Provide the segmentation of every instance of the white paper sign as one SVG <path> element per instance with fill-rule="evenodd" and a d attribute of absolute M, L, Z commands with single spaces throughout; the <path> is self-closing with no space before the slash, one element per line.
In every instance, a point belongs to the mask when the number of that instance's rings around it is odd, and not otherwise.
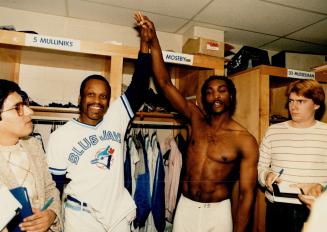
<path fill-rule="evenodd" d="M 171 63 L 182 64 L 189 65 L 193 65 L 193 57 L 195 56 L 188 54 L 178 53 L 166 51 L 163 51 L 163 58 L 165 62 Z"/>
<path fill-rule="evenodd" d="M 55 37 L 37 35 L 33 34 L 26 34 L 25 39 L 25 45 L 27 46 L 40 47 L 45 48 L 62 50 L 69 51 L 80 51 L 80 41 L 71 39 Z"/>
<path fill-rule="evenodd" d="M 314 72 L 310 72 L 302 71 L 298 70 L 288 69 L 287 77 L 293 78 L 304 79 L 315 79 L 315 74 Z"/>

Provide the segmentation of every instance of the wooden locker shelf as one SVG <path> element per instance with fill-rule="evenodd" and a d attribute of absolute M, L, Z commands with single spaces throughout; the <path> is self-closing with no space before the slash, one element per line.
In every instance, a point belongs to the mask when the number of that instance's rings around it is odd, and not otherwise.
<path fill-rule="evenodd" d="M 123 70 L 124 64 L 137 59 L 138 48 L 112 44 L 78 40 L 80 46 L 78 51 L 40 47 L 35 45 L 27 46 L 26 41 L 27 34 L 20 32 L 0 30 L 0 74 L 1 78 L 12 80 L 18 83 L 20 78 L 20 64 L 34 65 L 42 67 L 46 67 L 63 68 L 99 72 L 109 80 L 112 88 L 112 99 L 121 96 Z M 193 55 L 193 65 L 169 64 L 171 75 L 175 80 L 176 87 L 180 89 L 185 96 L 192 95 L 199 95 L 199 86 L 208 76 L 213 74 L 220 75 L 224 75 L 224 59 L 203 55 Z M 71 118 L 78 114 L 78 110 L 61 108 L 33 107 L 36 116 L 45 117 Z M 172 116 L 168 116 L 164 114 L 158 114 L 148 115 L 140 114 L 143 120 L 177 120 Z M 195 87 L 192 88 L 192 94 L 186 86 L 190 87 L 190 83 L 194 83 Z"/>

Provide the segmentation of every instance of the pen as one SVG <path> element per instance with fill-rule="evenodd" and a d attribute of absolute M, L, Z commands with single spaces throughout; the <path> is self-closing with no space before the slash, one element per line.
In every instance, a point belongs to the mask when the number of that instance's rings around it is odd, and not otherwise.
<path fill-rule="evenodd" d="M 279 172 L 273 179 L 271 183 L 272 185 L 277 179 L 278 178 L 282 175 L 282 174 L 284 170 L 283 167 Z"/>
<path fill-rule="evenodd" d="M 41 211 L 43 211 L 47 209 L 52 203 L 54 199 L 53 197 L 50 197 L 41 209 Z"/>

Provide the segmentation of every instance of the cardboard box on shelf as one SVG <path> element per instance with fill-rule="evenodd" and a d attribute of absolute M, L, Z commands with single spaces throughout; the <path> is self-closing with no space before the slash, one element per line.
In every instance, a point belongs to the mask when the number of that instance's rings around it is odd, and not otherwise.
<path fill-rule="evenodd" d="M 184 53 L 197 54 L 202 54 L 219 57 L 224 57 L 224 43 L 213 40 L 202 38 L 198 38 L 196 39 L 188 39 L 186 43 L 184 45 L 182 49 L 183 54 Z"/>
<path fill-rule="evenodd" d="M 325 62 L 326 58 L 326 55 L 308 54 L 293 52 L 282 51 L 272 56 L 272 64 L 273 66 L 284 67 L 290 69 L 300 70 L 305 71 L 312 71 L 312 67 L 318 66 L 319 65 Z"/>

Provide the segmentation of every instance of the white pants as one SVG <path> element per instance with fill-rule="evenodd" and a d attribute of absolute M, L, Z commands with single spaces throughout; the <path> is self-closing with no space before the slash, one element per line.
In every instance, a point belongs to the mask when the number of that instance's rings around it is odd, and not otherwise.
<path fill-rule="evenodd" d="M 173 232 L 224 232 L 232 232 L 233 228 L 232 216 L 231 209 L 231 203 L 229 199 L 220 202 L 214 203 L 202 203 L 191 200 L 187 198 L 182 195 L 179 200 L 174 220 L 173 227 Z"/>
<path fill-rule="evenodd" d="M 90 213 L 85 211 L 72 209 L 66 206 L 65 209 L 65 216 L 64 228 L 64 232 L 106 232 L 106 231 L 103 225 Z M 115 226 L 115 228 L 110 229 L 110 232 L 130 232 L 130 224 L 126 218 L 124 218 L 120 223 Z"/>

